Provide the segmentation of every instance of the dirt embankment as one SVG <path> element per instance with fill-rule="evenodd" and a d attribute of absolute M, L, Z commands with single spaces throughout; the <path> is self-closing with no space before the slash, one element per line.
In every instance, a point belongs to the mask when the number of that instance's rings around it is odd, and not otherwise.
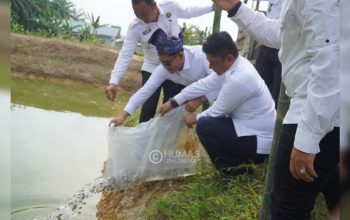
<path fill-rule="evenodd" d="M 95 45 L 87 45 L 69 42 L 61 40 L 55 40 L 15 34 L 11 34 L 11 70 L 12 74 L 21 75 L 34 75 L 44 77 L 66 79 L 101 85 L 107 85 L 109 81 L 111 71 L 114 66 L 115 61 L 118 56 L 118 51 L 107 47 Z M 139 71 L 141 67 L 143 58 L 134 56 L 128 71 L 119 85 L 128 91 L 135 92 L 140 85 L 140 76 Z"/>
<path fill-rule="evenodd" d="M 123 190 L 118 192 L 104 192 L 101 200 L 97 206 L 97 219 L 102 220 L 138 220 L 143 219 L 139 215 L 142 211 L 153 206 L 154 198 L 157 197 L 166 197 L 170 191 L 180 191 L 186 183 L 186 179 L 174 179 L 170 180 L 147 182 L 139 184 L 132 188 Z"/>

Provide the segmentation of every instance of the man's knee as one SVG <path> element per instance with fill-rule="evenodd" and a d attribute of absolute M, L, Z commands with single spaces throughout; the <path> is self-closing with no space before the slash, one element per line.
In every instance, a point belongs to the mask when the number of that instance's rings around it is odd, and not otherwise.
<path fill-rule="evenodd" d="M 198 119 L 196 127 L 196 131 L 198 135 L 209 132 L 210 124 L 210 117 L 202 117 Z"/>

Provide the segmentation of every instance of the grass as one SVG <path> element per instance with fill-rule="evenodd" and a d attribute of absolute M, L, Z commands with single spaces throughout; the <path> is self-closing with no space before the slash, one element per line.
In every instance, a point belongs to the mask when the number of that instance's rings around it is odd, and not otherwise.
<path fill-rule="evenodd" d="M 228 219 L 233 219 L 237 220 L 242 219 L 258 219 L 259 209 L 262 200 L 261 193 L 263 189 L 263 185 L 265 176 L 265 165 L 260 165 L 255 167 L 255 173 L 252 175 L 245 175 L 239 176 L 234 179 L 226 186 L 221 183 L 219 174 L 209 165 L 204 165 L 199 174 L 189 178 L 187 185 L 184 186 L 182 191 L 174 192 L 169 193 L 165 198 L 156 198 L 154 202 L 154 207 L 144 211 L 140 215 L 145 219 Z"/>
<path fill-rule="evenodd" d="M 232 179 L 226 186 L 221 183 L 219 175 L 211 165 L 203 163 L 200 166 L 200 172 L 194 176 L 186 178 L 187 180 L 181 190 L 168 193 L 166 197 L 162 196 L 154 197 L 153 206 L 138 213 L 138 216 L 143 219 L 181 219 L 188 220 L 193 219 L 248 220 L 255 220 L 259 218 L 259 214 L 262 198 L 266 173 L 266 164 L 258 165 L 253 165 L 254 171 L 254 175 L 245 174 Z M 328 212 L 325 207 L 323 196 L 319 196 L 315 208 L 312 214 L 311 220 L 322 220 L 327 218 Z"/>
<path fill-rule="evenodd" d="M 104 87 L 80 83 L 73 83 L 72 81 L 56 80 L 51 80 L 36 78 L 32 78 L 12 76 L 11 81 L 11 103 L 25 105 L 49 110 L 62 111 L 77 112 L 87 116 L 108 117 L 116 117 L 123 109 L 128 100 L 131 95 L 131 93 L 123 91 L 119 91 L 115 102 L 111 102 L 107 100 L 104 94 Z M 139 111 L 127 119 L 126 124 L 132 125 L 137 122 Z"/>

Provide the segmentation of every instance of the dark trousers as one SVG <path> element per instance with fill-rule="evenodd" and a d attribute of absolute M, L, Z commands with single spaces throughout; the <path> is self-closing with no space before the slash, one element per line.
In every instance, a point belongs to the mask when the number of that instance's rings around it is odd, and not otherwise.
<path fill-rule="evenodd" d="M 267 155 L 261 155 L 256 153 L 257 149 L 257 136 L 251 136 L 237 137 L 234 125 L 231 118 L 201 117 L 197 122 L 196 130 L 200 141 L 208 154 L 216 169 L 220 170 L 232 167 L 236 167 L 243 163 L 250 162 L 261 163 L 265 161 Z"/>
<path fill-rule="evenodd" d="M 339 128 L 335 128 L 322 139 L 320 143 L 320 151 L 316 156 L 314 163 L 314 167 L 318 177 L 314 182 L 310 183 L 295 179 L 289 171 L 290 157 L 293 146 L 297 125 L 294 124 L 283 125 L 283 127 L 279 144 L 277 151 L 276 160 L 274 168 L 275 169 L 274 188 L 271 197 L 271 220 L 305 220 L 310 219 L 310 213 L 314 206 L 316 198 L 321 191 L 325 196 L 328 209 L 333 209 L 337 204 L 339 200 L 339 169 L 338 165 L 339 161 Z"/>
<path fill-rule="evenodd" d="M 281 73 L 282 69 L 281 64 L 278 57 L 278 50 L 276 49 L 267 47 L 262 45 L 259 49 L 259 53 L 257 57 L 255 66 L 258 72 L 262 78 L 265 82 L 275 102 L 276 110 L 277 108 L 278 100 L 280 87 L 281 83 Z"/>
<path fill-rule="evenodd" d="M 163 82 L 163 83 L 148 99 L 142 106 L 139 121 L 139 123 L 145 122 L 153 118 L 156 112 L 161 90 L 163 87 L 163 103 L 167 102 L 168 100 L 179 93 L 186 86 L 179 84 L 175 83 L 169 80 L 167 80 Z M 145 84 L 151 75 L 151 73 L 144 71 L 142 71 L 142 86 Z"/>

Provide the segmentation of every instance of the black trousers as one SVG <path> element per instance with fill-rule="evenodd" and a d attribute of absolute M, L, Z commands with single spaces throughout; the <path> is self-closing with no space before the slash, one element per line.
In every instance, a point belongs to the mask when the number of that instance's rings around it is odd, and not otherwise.
<path fill-rule="evenodd" d="M 262 78 L 265 82 L 275 102 L 276 110 L 277 108 L 278 100 L 279 96 L 279 92 L 281 83 L 281 73 L 282 69 L 281 64 L 278 57 L 278 52 L 279 50 L 262 45 L 259 49 L 259 53 L 257 57 L 255 67 Z"/>
<path fill-rule="evenodd" d="M 275 169 L 274 188 L 271 197 L 271 220 L 305 220 L 310 219 L 310 213 L 314 206 L 316 197 L 322 192 L 325 196 L 328 209 L 333 209 L 339 202 L 339 156 L 339 128 L 335 128 L 322 139 L 320 143 L 320 151 L 316 156 L 314 163 L 314 167 L 318 177 L 314 182 L 310 183 L 295 179 L 289 171 L 290 157 L 293 146 L 297 125 L 295 124 L 282 125 L 283 127 L 279 144 L 277 151 L 276 160 L 274 168 Z"/>
<path fill-rule="evenodd" d="M 236 167 L 243 163 L 251 162 L 260 163 L 264 162 L 267 156 L 267 155 L 256 154 L 257 148 L 257 136 L 251 136 L 237 137 L 234 125 L 231 118 L 201 117 L 197 122 L 196 130 L 200 141 L 208 154 L 211 160 L 215 166 L 217 170 L 221 170 L 227 168 Z"/>
<path fill-rule="evenodd" d="M 148 99 L 142 106 L 139 121 L 139 123 L 145 122 L 153 118 L 156 112 L 161 90 L 163 87 L 163 103 L 167 102 L 168 100 L 179 93 L 186 86 L 179 84 L 175 83 L 169 80 L 167 80 L 163 82 L 163 83 Z M 142 86 L 145 84 L 151 75 L 151 73 L 144 71 L 142 71 Z"/>

